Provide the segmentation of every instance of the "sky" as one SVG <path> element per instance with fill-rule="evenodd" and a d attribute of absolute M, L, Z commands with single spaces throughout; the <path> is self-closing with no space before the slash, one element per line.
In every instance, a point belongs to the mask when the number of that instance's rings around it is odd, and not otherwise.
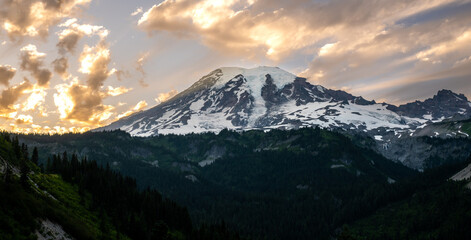
<path fill-rule="evenodd" d="M 449 89 L 471 98 L 471 0 L 456 1 L 446 0 L 181 0 L 0 0 L 0 128 L 8 131 L 50 133 L 81 132 L 105 125 L 136 112 L 150 108 L 174 96 L 214 69 L 230 66 L 250 68 L 261 66 L 276 66 L 328 88 L 344 90 L 356 95 L 382 102 L 398 104 L 432 97 L 439 89 Z"/>

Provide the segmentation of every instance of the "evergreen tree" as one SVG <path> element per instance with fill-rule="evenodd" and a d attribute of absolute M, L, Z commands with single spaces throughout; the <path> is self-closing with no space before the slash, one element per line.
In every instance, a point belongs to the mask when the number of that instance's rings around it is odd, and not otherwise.
<path fill-rule="evenodd" d="M 26 144 L 22 143 L 21 150 L 22 153 L 25 160 L 29 160 L 29 157 L 28 148 Z"/>
<path fill-rule="evenodd" d="M 39 156 L 37 147 L 34 147 L 31 159 L 32 162 L 37 165 L 39 164 Z"/>
<path fill-rule="evenodd" d="M 21 159 L 20 176 L 20 180 L 21 184 L 25 187 L 28 186 L 28 177 L 27 175 L 29 171 L 29 166 L 28 168 L 27 163 L 25 159 Z"/>

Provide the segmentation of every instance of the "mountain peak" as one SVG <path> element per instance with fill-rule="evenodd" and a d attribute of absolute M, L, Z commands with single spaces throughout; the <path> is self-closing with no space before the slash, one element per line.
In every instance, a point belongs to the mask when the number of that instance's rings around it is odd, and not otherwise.
<path fill-rule="evenodd" d="M 218 69 L 212 72 L 218 72 L 219 69 L 221 75 L 214 86 L 214 87 L 219 89 L 223 86 L 228 82 L 236 77 L 236 76 L 241 75 L 246 79 L 249 85 L 257 85 L 257 86 L 265 84 L 266 79 L 266 75 L 270 75 L 273 80 L 275 85 L 280 88 L 287 84 L 293 82 L 296 76 L 286 71 L 279 68 L 279 67 L 260 66 L 253 68 L 229 67 L 223 67 Z"/>
<path fill-rule="evenodd" d="M 463 117 L 467 117 L 471 116 L 471 105 L 465 95 L 461 94 L 457 94 L 450 90 L 444 89 L 438 91 L 436 95 L 423 101 L 417 101 L 410 103 L 405 104 L 398 107 L 390 106 L 389 109 L 397 112 L 402 115 L 405 115 L 411 117 L 417 117 L 430 116 L 434 119 L 438 119 L 454 117 L 459 116 Z"/>
<path fill-rule="evenodd" d="M 457 101 L 465 101 L 467 102 L 468 100 L 464 94 L 458 94 L 453 92 L 453 91 L 445 89 L 442 89 L 441 91 L 440 89 L 434 97 L 434 99 L 441 100 L 446 100 L 451 99 Z"/>

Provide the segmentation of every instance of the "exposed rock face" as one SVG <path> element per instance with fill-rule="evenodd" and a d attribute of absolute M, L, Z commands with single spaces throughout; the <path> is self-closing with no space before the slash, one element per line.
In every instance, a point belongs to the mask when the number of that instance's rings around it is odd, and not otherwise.
<path fill-rule="evenodd" d="M 449 90 L 441 90 L 432 98 L 430 98 L 422 102 L 418 101 L 410 103 L 405 104 L 398 107 L 391 105 L 387 108 L 398 113 L 399 114 L 411 117 L 421 117 L 428 116 L 433 119 L 448 118 L 457 116 L 464 117 L 471 117 L 471 105 L 466 97 L 462 94 L 457 94 Z"/>

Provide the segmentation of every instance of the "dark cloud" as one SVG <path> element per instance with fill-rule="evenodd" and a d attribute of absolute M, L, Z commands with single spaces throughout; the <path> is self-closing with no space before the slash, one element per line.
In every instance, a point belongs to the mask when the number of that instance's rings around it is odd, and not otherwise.
<path fill-rule="evenodd" d="M 33 85 L 26 79 L 24 79 L 26 80 L 18 85 L 10 87 L 2 91 L 0 97 L 0 114 L 4 115 L 4 114 L 12 112 L 16 111 L 13 107 L 13 106 L 18 100 L 18 99 L 24 95 L 24 91 L 31 89 L 32 89 Z"/>
<path fill-rule="evenodd" d="M 83 35 L 79 33 L 74 31 L 69 31 L 71 32 L 66 33 L 60 37 L 59 41 L 57 44 L 58 49 L 61 54 L 64 54 L 68 52 L 73 52 L 75 49 L 78 42 L 83 36 Z"/>
<path fill-rule="evenodd" d="M 114 107 L 103 104 L 103 99 L 109 96 L 108 92 L 94 90 L 88 86 L 79 84 L 76 80 L 69 85 L 63 84 L 56 86 L 58 93 L 54 95 L 54 101 L 61 115 L 61 119 L 64 119 L 74 121 L 79 121 L 85 124 L 92 125 L 100 125 L 111 117 Z"/>
<path fill-rule="evenodd" d="M 117 70 L 113 69 L 109 70 L 108 66 L 111 61 L 110 51 L 104 40 L 94 47 L 85 46 L 84 50 L 80 57 L 81 66 L 80 71 L 83 73 L 87 74 L 87 78 L 86 82 L 89 87 L 93 90 L 98 91 L 103 85 L 106 79 Z"/>
<path fill-rule="evenodd" d="M 92 0 L 63 0 L 59 1 L 55 0 L 30 0 L 26 1 L 22 0 L 0 0 L 0 24 L 11 39 L 20 39 L 26 36 L 36 36 L 45 37 L 48 35 L 50 27 L 58 23 L 63 18 L 75 14 L 78 6 L 87 4 Z"/>
<path fill-rule="evenodd" d="M 54 71 L 58 74 L 64 79 L 66 79 L 69 75 L 67 71 L 69 66 L 67 58 L 63 57 L 57 59 L 52 62 L 54 69 Z"/>
<path fill-rule="evenodd" d="M 16 73 L 16 69 L 12 67 L 9 65 L 0 65 L 0 84 L 7 86 L 9 85 L 10 81 L 14 76 Z"/>
<path fill-rule="evenodd" d="M 95 91 L 91 91 L 86 87 L 78 85 L 73 85 L 68 92 L 70 96 L 73 100 L 75 105 L 72 111 L 68 114 L 68 119 L 73 119 L 78 120 L 84 122 L 88 122 L 92 119 L 95 114 L 105 111 L 105 107 L 102 103 L 103 98 L 100 92 Z"/>
<path fill-rule="evenodd" d="M 36 80 L 39 86 L 47 86 L 52 78 L 52 73 L 47 69 L 43 68 L 43 61 L 45 54 L 38 52 L 36 46 L 30 44 L 26 46 L 21 49 L 20 59 L 21 63 L 21 69 L 24 70 L 29 71 Z"/>

